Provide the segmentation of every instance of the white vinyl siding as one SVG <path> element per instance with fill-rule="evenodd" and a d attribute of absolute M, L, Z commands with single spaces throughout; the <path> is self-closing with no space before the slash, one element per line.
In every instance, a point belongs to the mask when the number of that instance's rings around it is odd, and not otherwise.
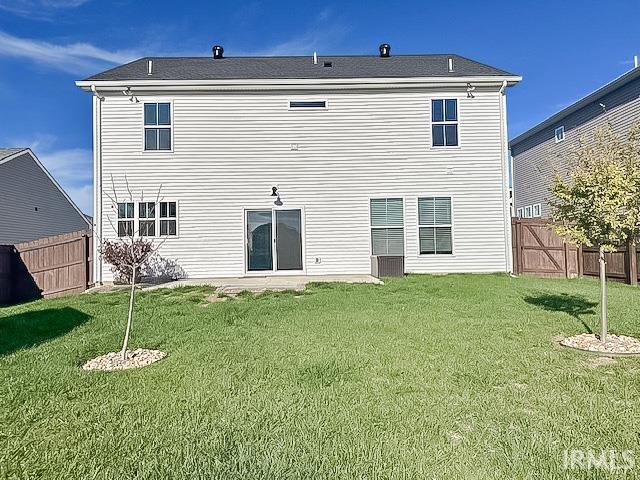
<path fill-rule="evenodd" d="M 418 218 L 419 230 L 420 254 L 453 254 L 452 223 L 451 201 L 451 197 L 426 197 L 418 199 Z"/>
<path fill-rule="evenodd" d="M 389 198 L 387 199 L 370 199 L 371 234 L 372 255 L 385 256 L 404 256 L 404 223 L 403 202 L 402 198 Z"/>
<path fill-rule="evenodd" d="M 475 91 L 475 98 L 466 98 L 466 91 L 414 89 L 322 93 L 330 108 L 314 112 L 290 111 L 288 101 L 310 99 L 308 93 L 239 92 L 209 93 L 187 93 L 158 97 L 136 93 L 141 103 L 171 101 L 173 122 L 173 153 L 141 150 L 142 107 L 117 92 L 102 101 L 101 149 L 103 189 L 101 226 L 106 239 L 114 236 L 111 224 L 116 221 L 109 197 L 113 178 L 119 199 L 127 196 L 125 173 L 135 200 L 156 192 L 161 184 L 161 197 L 177 202 L 177 237 L 163 243 L 158 254 L 177 261 L 191 278 L 245 276 L 246 257 L 245 210 L 273 209 L 272 186 L 277 186 L 284 208 L 303 208 L 305 271 L 307 275 L 367 274 L 371 273 L 371 243 L 370 198 L 404 198 L 405 267 L 407 272 L 493 272 L 506 270 L 503 189 L 500 96 L 496 90 Z M 419 255 L 417 198 L 427 194 L 439 195 L 455 191 L 455 255 Z M 456 98 L 460 114 L 464 113 L 464 142 L 457 149 L 430 148 L 431 99 Z M 112 278 L 108 264 L 102 266 L 104 281 Z"/>

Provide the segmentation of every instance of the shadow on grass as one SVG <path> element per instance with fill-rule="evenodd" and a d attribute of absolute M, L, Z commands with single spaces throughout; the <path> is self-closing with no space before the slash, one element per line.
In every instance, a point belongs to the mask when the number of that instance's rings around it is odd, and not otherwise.
<path fill-rule="evenodd" d="M 0 356 L 6 355 L 22 348 L 29 348 L 65 334 L 69 332 L 76 327 L 86 322 L 91 317 L 73 308 L 65 307 L 63 308 L 55 308 L 21 313 L 0 318 Z"/>
<path fill-rule="evenodd" d="M 585 328 L 589 333 L 593 333 L 592 329 L 581 317 L 581 315 L 595 315 L 594 307 L 598 304 L 588 300 L 584 297 L 579 295 L 561 294 L 545 294 L 547 293 L 534 296 L 527 296 L 523 298 L 525 302 L 549 311 L 565 313 L 580 321 Z"/>

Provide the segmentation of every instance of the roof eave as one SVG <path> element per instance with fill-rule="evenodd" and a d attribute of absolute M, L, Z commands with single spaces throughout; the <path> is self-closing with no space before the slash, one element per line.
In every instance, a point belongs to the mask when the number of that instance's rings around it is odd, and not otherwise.
<path fill-rule="evenodd" d="M 560 121 L 569 115 L 594 102 L 600 98 L 614 91 L 640 76 L 640 68 L 634 68 L 594 91 L 586 95 L 577 101 L 557 112 L 538 124 L 514 138 L 509 143 L 509 148 L 512 148 L 532 136 Z"/>
<path fill-rule="evenodd" d="M 142 80 L 86 80 L 76 81 L 75 85 L 86 91 L 90 91 L 92 85 L 104 91 L 112 90 L 116 91 L 125 87 L 135 87 L 137 91 L 150 90 L 282 90 L 328 87 L 340 89 L 359 88 L 413 88 L 423 86 L 450 86 L 471 84 L 489 86 L 493 85 L 498 86 L 507 81 L 508 86 L 512 86 L 521 81 L 522 77 L 514 75 L 492 75 L 489 76 L 431 77 L 383 77 L 361 78 L 324 78 L 256 79 L 181 80 L 146 79 Z"/>

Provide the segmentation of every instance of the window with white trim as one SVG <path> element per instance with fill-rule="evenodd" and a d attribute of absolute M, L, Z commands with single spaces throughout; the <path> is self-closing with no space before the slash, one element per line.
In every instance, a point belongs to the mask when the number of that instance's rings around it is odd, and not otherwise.
<path fill-rule="evenodd" d="M 144 103 L 144 150 L 171 150 L 172 139 L 171 138 L 171 103 Z"/>
<path fill-rule="evenodd" d="M 419 248 L 421 254 L 452 254 L 452 224 L 451 201 L 451 197 L 424 197 L 418 199 Z"/>
<path fill-rule="evenodd" d="M 176 202 L 160 202 L 159 207 L 160 236 L 177 236 L 177 206 Z"/>
<path fill-rule="evenodd" d="M 532 215 L 534 218 L 537 217 L 541 217 L 541 205 L 539 202 L 538 204 L 534 204 L 532 208 Z"/>
<path fill-rule="evenodd" d="M 380 199 L 370 199 L 370 211 L 372 255 L 377 256 L 404 256 L 404 231 L 403 198 L 380 198 Z"/>
<path fill-rule="evenodd" d="M 139 202 L 138 216 L 139 218 L 139 227 L 138 232 L 139 236 L 156 236 L 156 220 L 155 222 L 156 214 L 156 204 L 153 202 Z"/>
<path fill-rule="evenodd" d="M 559 143 L 565 140 L 565 135 L 564 126 L 560 126 L 555 129 L 555 143 Z"/>
<path fill-rule="evenodd" d="M 530 205 L 528 206 L 526 206 L 524 210 L 525 210 L 525 214 L 524 217 L 527 218 L 532 218 L 532 206 Z"/>
<path fill-rule="evenodd" d="M 522 218 L 524 215 L 524 209 L 521 207 L 517 209 L 517 212 L 516 216 L 520 218 Z"/>
<path fill-rule="evenodd" d="M 431 104 L 432 124 L 432 145 L 435 147 L 458 146 L 458 112 L 456 99 L 433 99 Z"/>
<path fill-rule="evenodd" d="M 134 203 L 117 203 L 117 231 L 118 237 L 132 236 L 134 232 Z"/>

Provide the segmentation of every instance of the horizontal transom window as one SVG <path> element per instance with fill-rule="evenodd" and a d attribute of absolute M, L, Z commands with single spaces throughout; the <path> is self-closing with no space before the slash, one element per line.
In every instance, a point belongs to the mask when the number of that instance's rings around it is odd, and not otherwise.
<path fill-rule="evenodd" d="M 326 108 L 326 101 L 322 100 L 322 101 L 311 100 L 303 101 L 289 101 L 289 107 L 293 109 L 321 109 Z"/>

